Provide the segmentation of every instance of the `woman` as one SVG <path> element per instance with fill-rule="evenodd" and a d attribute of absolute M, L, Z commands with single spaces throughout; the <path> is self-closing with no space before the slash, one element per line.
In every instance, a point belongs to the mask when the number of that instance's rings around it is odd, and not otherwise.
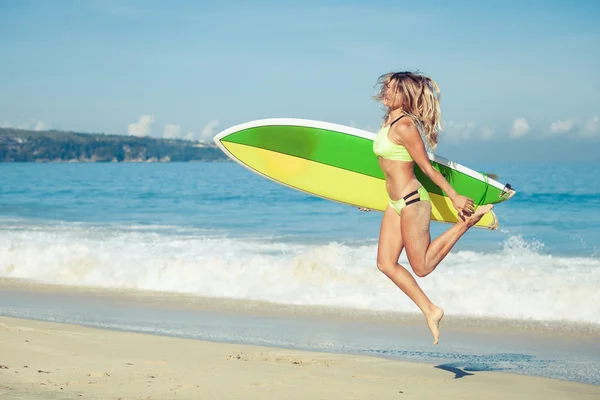
<path fill-rule="evenodd" d="M 386 74 L 379 78 L 380 93 L 374 98 L 382 103 L 386 111 L 383 124 L 374 141 L 373 148 L 385 177 L 389 203 L 384 213 L 381 225 L 377 256 L 377 268 L 393 281 L 403 292 L 409 296 L 422 311 L 433 336 L 433 343 L 437 345 L 439 338 L 439 323 L 444 314 L 443 310 L 432 303 L 419 286 L 414 278 L 397 260 L 405 247 L 410 265 L 417 276 L 424 277 L 431 273 L 464 233 L 481 219 L 484 214 L 492 209 L 492 204 L 475 209 L 473 200 L 459 194 L 454 190 L 441 173 L 432 167 L 426 149 L 426 144 L 431 150 L 435 149 L 441 128 L 440 93 L 437 84 L 430 78 L 417 73 L 400 72 Z M 414 175 L 414 162 L 450 198 L 459 215 L 459 221 L 431 243 L 430 228 L 431 203 L 428 193 Z"/>

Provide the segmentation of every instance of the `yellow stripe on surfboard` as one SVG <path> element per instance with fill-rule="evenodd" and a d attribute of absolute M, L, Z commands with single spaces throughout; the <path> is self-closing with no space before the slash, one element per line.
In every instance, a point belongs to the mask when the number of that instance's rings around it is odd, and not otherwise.
<path fill-rule="evenodd" d="M 384 180 L 347 170 L 284 154 L 254 147 L 230 142 L 222 142 L 225 148 L 235 157 L 248 167 L 280 183 L 323 198 L 356 206 L 364 207 L 375 210 L 384 211 L 388 203 L 388 198 Z M 429 193 L 432 201 L 431 219 L 440 222 L 453 223 L 457 221 L 457 214 L 449 198 L 433 193 Z M 496 228 L 496 218 L 492 210 L 485 215 L 476 226 L 483 228 Z"/>

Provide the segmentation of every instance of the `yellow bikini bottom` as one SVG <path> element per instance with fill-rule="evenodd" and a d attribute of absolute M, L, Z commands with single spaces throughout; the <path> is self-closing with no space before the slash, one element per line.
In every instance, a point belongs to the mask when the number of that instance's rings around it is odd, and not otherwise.
<path fill-rule="evenodd" d="M 408 194 L 401 199 L 397 200 L 389 199 L 389 204 L 396 212 L 399 216 L 404 207 L 419 201 L 427 201 L 431 202 L 430 196 L 425 188 L 422 185 L 419 189 L 412 192 Z"/>

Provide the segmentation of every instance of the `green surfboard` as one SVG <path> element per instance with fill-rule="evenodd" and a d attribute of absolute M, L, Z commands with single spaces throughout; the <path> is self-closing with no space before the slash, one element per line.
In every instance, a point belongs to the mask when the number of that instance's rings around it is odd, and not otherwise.
<path fill-rule="evenodd" d="M 364 130 L 326 122 L 302 119 L 277 118 L 252 121 L 226 129 L 215 136 L 214 141 L 227 156 L 241 165 L 258 174 L 281 184 L 312 195 L 353 206 L 384 211 L 388 201 L 384 177 L 372 148 L 375 134 Z M 508 200 L 516 192 L 507 184 L 502 184 L 481 173 L 433 154 L 429 154 L 431 165 L 442 173 L 457 192 L 474 200 L 476 205 L 493 204 Z M 430 194 L 432 201 L 432 220 L 442 222 L 453 223 L 457 221 L 457 214 L 449 198 L 415 165 L 415 175 Z M 490 210 L 476 226 L 494 229 L 498 226 L 494 212 Z"/>

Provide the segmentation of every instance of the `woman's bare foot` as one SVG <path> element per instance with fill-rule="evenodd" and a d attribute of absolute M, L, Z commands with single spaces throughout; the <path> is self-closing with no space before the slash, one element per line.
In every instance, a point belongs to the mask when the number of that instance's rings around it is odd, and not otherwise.
<path fill-rule="evenodd" d="M 433 309 L 425 315 L 427 322 L 429 328 L 432 334 L 434 339 L 433 344 L 436 345 L 438 344 L 440 334 L 439 329 L 439 323 L 442 319 L 444 315 L 444 310 L 438 307 L 434 306 L 433 305 Z"/>
<path fill-rule="evenodd" d="M 493 204 L 488 204 L 490 205 L 486 205 L 478 207 L 473 214 L 469 216 L 464 219 L 464 222 L 470 227 L 474 226 L 485 214 L 493 209 Z"/>

